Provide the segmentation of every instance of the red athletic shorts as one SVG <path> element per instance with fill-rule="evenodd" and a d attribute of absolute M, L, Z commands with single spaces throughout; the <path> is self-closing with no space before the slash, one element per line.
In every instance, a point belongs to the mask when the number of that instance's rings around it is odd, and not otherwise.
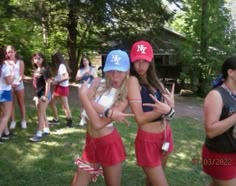
<path fill-rule="evenodd" d="M 137 164 L 140 166 L 145 167 L 151 167 L 160 166 L 161 164 L 161 160 L 164 155 L 166 155 L 167 154 L 162 151 L 162 146 L 164 141 L 165 141 L 170 143 L 169 148 L 167 152 L 168 154 L 172 152 L 174 150 L 174 146 L 172 134 L 172 130 L 168 124 L 166 127 L 166 140 L 164 140 L 165 133 L 164 131 L 160 133 L 153 133 L 144 131 L 140 129 L 138 130 L 137 135 L 135 141 L 135 148 Z"/>
<path fill-rule="evenodd" d="M 65 87 L 58 85 L 56 85 L 54 89 L 53 95 L 54 94 L 56 96 L 68 96 L 69 94 L 69 87 Z"/>
<path fill-rule="evenodd" d="M 110 166 L 115 165 L 125 160 L 126 159 L 126 155 L 124 146 L 121 138 L 117 130 L 115 129 L 114 128 L 113 132 L 105 136 L 97 138 L 92 138 L 87 132 L 85 146 L 82 155 L 82 159 L 90 163 L 99 163 L 103 166 Z"/>
<path fill-rule="evenodd" d="M 218 153 L 210 150 L 204 145 L 203 144 L 202 151 L 202 161 L 203 171 L 212 177 L 216 179 L 223 180 L 227 180 L 232 179 L 236 177 L 236 153 Z"/>

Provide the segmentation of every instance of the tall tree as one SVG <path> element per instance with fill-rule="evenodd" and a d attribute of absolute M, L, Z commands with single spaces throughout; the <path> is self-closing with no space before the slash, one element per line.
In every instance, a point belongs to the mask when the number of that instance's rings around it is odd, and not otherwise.
<path fill-rule="evenodd" d="M 223 60 L 227 55 L 231 54 L 235 46 L 235 29 L 232 21 L 232 17 L 230 11 L 225 5 L 225 0 L 217 0 L 213 1 L 203 0 L 200 1 L 196 0 L 183 0 L 180 6 L 181 10 L 181 13 L 174 23 L 175 28 L 184 33 L 185 33 L 188 40 L 186 44 L 183 46 L 182 55 L 184 59 L 184 62 L 192 65 L 192 75 L 189 75 L 192 79 L 193 84 L 197 85 L 198 89 L 197 91 L 201 94 L 205 94 L 209 89 L 209 83 L 212 79 L 218 72 Z"/>
<path fill-rule="evenodd" d="M 201 9 L 201 20 L 200 43 L 200 64 L 205 64 L 207 60 L 208 42 L 208 24 L 209 20 L 208 13 L 208 0 L 202 0 Z M 200 73 L 199 80 L 199 84 L 197 92 L 200 93 L 200 94 L 205 92 L 204 79 L 202 73 L 202 69 L 203 68 L 199 68 L 199 75 Z M 201 65 L 199 66 L 201 67 Z"/>
<path fill-rule="evenodd" d="M 90 54 L 94 51 L 105 51 L 113 45 L 129 41 L 135 40 L 135 36 L 141 36 L 147 39 L 151 39 L 155 37 L 159 29 L 167 21 L 171 18 L 172 14 L 167 11 L 167 7 L 160 0 L 102 0 L 49 0 L 32 0 L 28 1 L 22 0 L 3 0 L 0 2 L 7 2 L 7 7 L 4 3 L 2 7 L 7 10 L 11 3 L 13 8 L 10 10 L 18 10 L 14 12 L 14 19 L 20 20 L 21 19 L 30 24 L 30 34 L 25 34 L 25 36 L 33 35 L 34 40 L 31 38 L 27 41 L 32 50 L 39 49 L 41 48 L 48 56 L 54 51 L 58 49 L 68 53 L 70 65 L 73 72 L 73 78 L 77 69 L 78 62 L 82 54 L 91 51 Z M 167 0 L 171 2 L 175 0 Z"/>

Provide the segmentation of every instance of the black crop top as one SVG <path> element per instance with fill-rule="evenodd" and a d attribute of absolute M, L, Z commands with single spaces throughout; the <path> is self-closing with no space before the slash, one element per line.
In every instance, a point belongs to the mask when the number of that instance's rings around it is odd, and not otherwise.
<path fill-rule="evenodd" d="M 140 91 L 142 102 L 143 103 L 150 103 L 154 104 L 155 103 L 152 98 L 151 98 L 149 94 L 150 94 L 150 92 L 146 87 L 142 86 Z M 157 90 L 154 94 L 155 97 L 160 101 L 161 101 L 162 96 L 159 90 Z M 143 112 L 145 112 L 152 111 L 153 109 L 152 107 L 148 106 L 144 106 L 142 105 Z M 154 120 L 153 119 L 153 123 L 155 121 L 159 121 L 163 118 L 161 117 L 158 118 Z"/>

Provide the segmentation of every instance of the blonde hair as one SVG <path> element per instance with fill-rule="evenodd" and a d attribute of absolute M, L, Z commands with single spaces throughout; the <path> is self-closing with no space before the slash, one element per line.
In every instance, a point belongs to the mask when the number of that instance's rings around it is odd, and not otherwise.
<path fill-rule="evenodd" d="M 128 93 L 127 90 L 127 85 L 129 77 L 129 72 L 126 72 L 125 78 L 124 79 L 121 85 L 121 86 L 116 93 L 115 98 L 113 105 L 120 105 L 118 104 L 126 100 L 127 98 Z M 111 82 L 109 78 L 108 79 L 106 73 L 105 76 L 106 81 L 105 81 L 101 83 L 100 84 L 96 92 L 95 97 L 100 96 L 101 96 L 106 92 L 111 90 L 112 86 L 111 87 Z"/>

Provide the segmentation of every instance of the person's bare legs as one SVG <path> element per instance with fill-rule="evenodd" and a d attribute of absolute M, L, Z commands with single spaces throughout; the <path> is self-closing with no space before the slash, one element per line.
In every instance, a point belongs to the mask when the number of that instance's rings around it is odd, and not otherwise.
<path fill-rule="evenodd" d="M 89 185 L 89 184 L 91 181 L 94 175 L 90 173 L 89 172 L 82 169 L 78 168 L 74 175 L 71 185 L 72 186 L 85 186 Z M 92 164 L 92 167 L 95 167 L 97 169 L 99 166 L 99 164 Z"/>
<path fill-rule="evenodd" d="M 27 127 L 26 124 L 26 111 L 25 107 L 24 94 L 24 89 L 20 89 L 22 90 L 16 90 L 14 91 L 18 105 L 20 109 L 21 119 L 21 126 L 22 128 L 26 128 Z"/>
<path fill-rule="evenodd" d="M 58 118 L 58 114 L 56 105 L 57 95 L 56 97 L 53 93 L 52 98 L 49 103 L 50 106 L 52 111 L 53 117 L 56 121 L 57 120 L 60 118 Z"/>
<path fill-rule="evenodd" d="M 103 171 L 104 177 L 106 184 L 106 185 L 111 186 L 119 186 L 121 185 L 121 181 L 122 167 L 122 163 L 118 163 L 120 164 L 117 164 L 113 166 L 103 166 Z"/>
<path fill-rule="evenodd" d="M 10 118 L 11 122 L 9 128 L 11 129 L 15 129 L 16 125 L 15 116 L 15 94 L 13 89 L 12 92 L 12 102 L 11 103 L 12 105 Z"/>
<path fill-rule="evenodd" d="M 167 154 L 161 157 L 161 166 L 159 166 L 151 168 L 143 167 L 143 169 L 146 175 L 146 186 L 167 186 L 168 184 L 167 180 L 165 176 L 164 169 L 166 165 L 168 158 L 168 154 Z"/>
<path fill-rule="evenodd" d="M 60 98 L 63 110 L 64 110 L 66 117 L 67 118 L 72 118 L 72 117 L 69 105 L 68 101 L 68 97 L 66 96 L 60 96 Z"/>
<path fill-rule="evenodd" d="M 46 109 L 48 104 L 48 100 L 45 101 L 39 100 L 38 107 L 38 121 L 39 123 L 38 130 L 43 131 L 44 125 L 45 127 L 45 123 Z"/>
<path fill-rule="evenodd" d="M 0 134 L 2 135 L 3 132 L 6 128 L 11 115 L 12 106 L 12 102 L 5 102 L 1 103 L 1 111 L 2 109 L 0 124 Z"/>
<path fill-rule="evenodd" d="M 143 169 L 147 177 L 146 180 L 146 186 L 168 186 L 167 180 L 165 176 L 164 171 L 162 167 L 163 166 L 156 166 L 158 167 L 148 168 L 143 167 Z"/>

